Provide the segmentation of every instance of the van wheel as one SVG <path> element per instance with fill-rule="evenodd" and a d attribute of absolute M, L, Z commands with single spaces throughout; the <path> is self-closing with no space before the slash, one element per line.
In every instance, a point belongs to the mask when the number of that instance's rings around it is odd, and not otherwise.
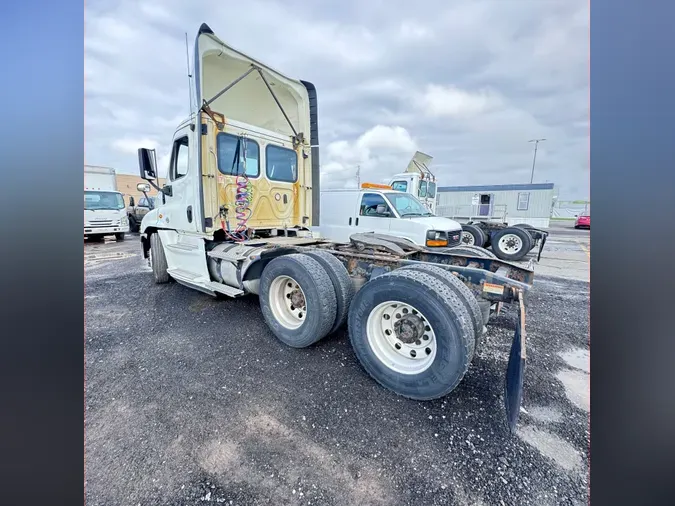
<path fill-rule="evenodd" d="M 399 269 L 370 280 L 356 294 L 350 308 L 348 323 L 351 344 L 362 366 L 378 383 L 402 396 L 419 400 L 427 400 L 441 397 L 452 391 L 459 384 L 471 363 L 474 340 L 471 321 L 463 303 L 443 282 L 428 273 L 410 269 Z"/>
<path fill-rule="evenodd" d="M 486 240 L 486 236 L 482 229 L 475 225 L 467 224 L 462 226 L 462 234 L 461 238 L 462 244 L 460 245 L 474 245 L 478 247 L 484 247 Z"/>
<path fill-rule="evenodd" d="M 171 279 L 167 271 L 168 267 L 162 243 L 158 233 L 154 232 L 150 237 L 150 257 L 155 283 L 160 284 L 166 283 Z"/>
<path fill-rule="evenodd" d="M 315 343 L 327 335 L 333 326 L 336 319 L 336 296 L 330 276 L 317 260 L 305 254 L 290 254 L 273 259 L 265 268 L 261 274 L 259 300 L 264 319 L 272 332 L 280 341 L 294 348 L 303 348 Z"/>
<path fill-rule="evenodd" d="M 532 239 L 529 233 L 524 229 L 517 227 L 510 227 L 499 231 L 495 235 L 492 244 L 492 249 L 498 258 L 509 261 L 514 261 L 521 260 L 532 249 Z"/>
<path fill-rule="evenodd" d="M 336 295 L 336 316 L 333 326 L 328 333 L 331 334 L 339 329 L 346 323 L 350 304 L 355 292 L 354 287 L 347 271 L 343 264 L 333 255 L 326 251 L 316 250 L 305 253 L 319 262 L 329 275 Z"/>
<path fill-rule="evenodd" d="M 115 235 L 116 241 L 124 241 L 125 237 L 125 233 L 116 233 Z"/>

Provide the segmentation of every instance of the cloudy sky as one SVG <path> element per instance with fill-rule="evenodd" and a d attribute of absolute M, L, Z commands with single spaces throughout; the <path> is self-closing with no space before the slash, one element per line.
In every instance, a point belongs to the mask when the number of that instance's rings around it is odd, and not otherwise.
<path fill-rule="evenodd" d="M 189 114 L 185 37 L 187 31 L 191 56 L 196 30 L 205 21 L 223 41 L 292 77 L 313 82 L 318 89 L 322 177 L 324 187 L 355 187 L 356 166 L 360 164 L 362 179 L 379 182 L 402 170 L 417 149 L 434 156 L 431 168 L 442 185 L 529 183 L 533 151 L 529 138 L 547 138 L 538 148 L 535 182 L 554 181 L 563 200 L 589 197 L 589 5 L 587 0 L 287 0 L 208 1 L 194 0 L 87 0 L 85 14 L 85 159 L 88 164 L 111 166 L 124 173 L 137 172 L 137 147 L 155 147 L 164 164 L 175 126 Z"/>

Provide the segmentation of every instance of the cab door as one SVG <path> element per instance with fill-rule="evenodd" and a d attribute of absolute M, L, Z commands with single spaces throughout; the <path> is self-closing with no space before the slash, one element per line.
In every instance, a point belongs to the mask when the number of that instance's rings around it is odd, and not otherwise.
<path fill-rule="evenodd" d="M 359 213 L 356 220 L 357 224 L 357 232 L 363 233 L 366 232 L 373 232 L 381 234 L 388 234 L 391 227 L 391 223 L 395 216 L 393 211 L 385 199 L 380 194 L 372 193 L 364 193 L 360 201 Z"/>
<path fill-rule="evenodd" d="M 159 220 L 163 226 L 182 232 L 195 232 L 199 230 L 197 217 L 195 213 L 195 204 L 197 174 L 196 165 L 192 163 L 194 146 L 192 145 L 189 125 L 186 124 L 174 134 L 167 182 L 163 188 L 164 198 L 164 204 L 161 209 L 162 216 Z"/>

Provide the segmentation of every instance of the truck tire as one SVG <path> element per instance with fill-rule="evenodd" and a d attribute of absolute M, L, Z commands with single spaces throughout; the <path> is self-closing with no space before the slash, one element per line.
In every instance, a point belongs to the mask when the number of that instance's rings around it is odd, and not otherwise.
<path fill-rule="evenodd" d="M 460 245 L 474 245 L 479 247 L 483 247 L 486 242 L 486 236 L 482 229 L 475 225 L 467 224 L 462 226 L 462 234 L 461 238 L 462 244 Z"/>
<path fill-rule="evenodd" d="M 356 293 L 349 311 L 348 324 L 351 344 L 363 368 L 382 386 L 402 396 L 418 400 L 428 400 L 438 398 L 448 394 L 457 386 L 465 374 L 472 359 L 472 349 L 474 345 L 473 330 L 470 318 L 464 306 L 457 296 L 439 279 L 422 271 L 406 269 L 398 269 L 370 280 Z"/>
<path fill-rule="evenodd" d="M 116 233 L 115 235 L 116 241 L 124 241 L 125 237 L 125 233 Z"/>
<path fill-rule="evenodd" d="M 296 348 L 303 348 L 315 343 L 327 335 L 333 326 L 336 318 L 336 296 L 331 279 L 325 268 L 315 259 L 305 254 L 290 254 L 273 259 L 264 269 L 261 276 L 259 299 L 263 316 L 272 333 L 286 345 Z"/>
<path fill-rule="evenodd" d="M 532 239 L 529 233 L 524 229 L 517 227 L 508 227 L 496 233 L 492 242 L 492 250 L 499 259 L 510 261 L 517 261 L 522 259 L 532 249 Z"/>
<path fill-rule="evenodd" d="M 470 317 L 474 333 L 474 346 L 471 351 L 472 357 L 481 343 L 484 332 L 484 326 L 483 315 L 478 300 L 467 286 L 451 272 L 438 266 L 430 264 L 421 264 L 403 267 L 403 269 L 419 270 L 432 275 L 445 284 L 462 302 Z"/>
<path fill-rule="evenodd" d="M 490 258 L 495 259 L 497 258 L 494 253 L 486 249 L 475 246 L 465 245 L 460 245 L 452 248 L 448 248 L 447 252 L 449 253 L 456 252 L 462 254 L 470 255 L 479 257 L 484 258 Z"/>
<path fill-rule="evenodd" d="M 128 219 L 129 221 L 130 232 L 135 233 L 139 232 L 140 228 L 139 224 L 136 219 L 133 215 L 129 215 Z"/>
<path fill-rule="evenodd" d="M 333 326 L 330 330 L 329 334 L 333 333 L 343 326 L 347 320 L 350 304 L 355 292 L 354 287 L 347 271 L 343 264 L 333 255 L 326 251 L 315 250 L 305 253 L 319 262 L 329 275 L 335 291 L 337 305 L 336 306 L 336 314 Z"/>
<path fill-rule="evenodd" d="M 535 248 L 536 244 L 535 238 L 534 238 L 533 234 L 529 230 L 535 228 L 528 224 L 520 223 L 522 224 L 517 224 L 512 226 L 515 227 L 521 228 L 527 231 L 530 236 L 531 240 L 531 244 L 530 251 Z"/>
<path fill-rule="evenodd" d="M 161 240 L 158 233 L 154 232 L 150 237 L 150 257 L 155 283 L 160 284 L 166 283 L 171 279 L 167 271 L 168 267 L 165 254 Z"/>

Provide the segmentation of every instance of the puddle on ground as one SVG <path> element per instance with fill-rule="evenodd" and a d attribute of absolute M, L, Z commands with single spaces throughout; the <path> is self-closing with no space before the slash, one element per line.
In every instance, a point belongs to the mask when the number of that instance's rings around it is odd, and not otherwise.
<path fill-rule="evenodd" d="M 590 412 L 590 350 L 581 348 L 574 348 L 559 354 L 561 358 L 565 361 L 570 368 L 562 369 L 556 374 L 556 378 L 564 385 L 566 396 L 576 406 L 586 412 Z"/>
<path fill-rule="evenodd" d="M 586 349 L 579 348 L 575 348 L 571 350 L 560 354 L 561 358 L 571 367 L 582 370 L 587 373 L 590 373 L 590 351 Z"/>
<path fill-rule="evenodd" d="M 559 466 L 567 471 L 574 471 L 583 468 L 583 461 L 579 452 L 570 444 L 556 435 L 549 432 L 527 425 L 518 429 L 517 433 L 520 438 L 538 450 L 541 454 L 555 462 Z"/>
<path fill-rule="evenodd" d="M 570 369 L 563 369 L 556 374 L 556 378 L 564 385 L 566 396 L 576 406 L 586 412 L 590 412 L 590 376 L 581 371 Z"/>
<path fill-rule="evenodd" d="M 540 422 L 547 423 L 558 423 L 562 421 L 563 417 L 562 412 L 558 409 L 553 407 L 543 406 L 533 406 L 535 407 L 528 408 L 527 412 L 530 417 Z"/>

